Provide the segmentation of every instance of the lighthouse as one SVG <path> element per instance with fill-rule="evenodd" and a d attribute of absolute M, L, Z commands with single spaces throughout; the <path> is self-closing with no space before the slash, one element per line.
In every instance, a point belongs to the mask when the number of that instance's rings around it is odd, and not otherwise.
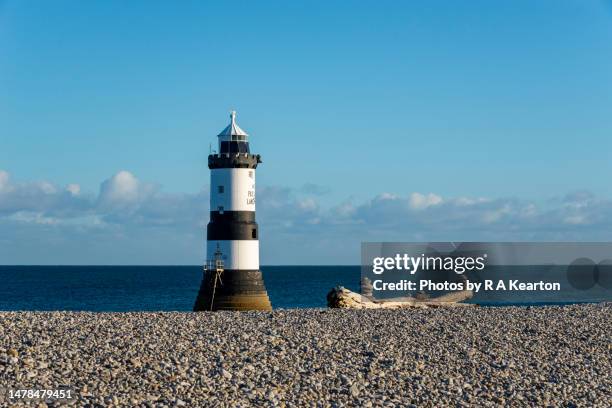
<path fill-rule="evenodd" d="M 239 127 L 236 121 L 236 111 L 231 111 L 230 116 L 230 123 L 218 136 L 218 153 L 211 153 L 208 157 L 208 166 L 211 172 L 210 191 L 210 221 L 207 227 L 207 253 L 202 282 L 194 307 L 194 311 L 213 310 L 271 310 L 271 306 L 259 267 L 259 232 L 255 217 L 256 198 L 255 189 L 255 172 L 261 161 L 260 155 L 251 153 L 247 133 Z"/>

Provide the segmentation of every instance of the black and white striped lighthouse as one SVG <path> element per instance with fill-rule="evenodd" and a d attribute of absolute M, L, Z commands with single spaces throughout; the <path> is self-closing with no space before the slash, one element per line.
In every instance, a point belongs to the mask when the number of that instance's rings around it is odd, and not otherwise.
<path fill-rule="evenodd" d="M 194 311 L 209 310 L 271 310 L 271 306 L 259 267 L 259 253 L 258 226 L 255 220 L 255 171 L 261 160 L 260 155 L 250 154 L 248 134 L 236 124 L 236 112 L 232 111 L 230 115 L 231 122 L 218 136 L 219 142 L 218 153 L 211 153 L 208 157 L 208 165 L 211 171 L 210 196 L 210 221 L 207 227 L 207 259 L 202 282 L 194 307 Z"/>

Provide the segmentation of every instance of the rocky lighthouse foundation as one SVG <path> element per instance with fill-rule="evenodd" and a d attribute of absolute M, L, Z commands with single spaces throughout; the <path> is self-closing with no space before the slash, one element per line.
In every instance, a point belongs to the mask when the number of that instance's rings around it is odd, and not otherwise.
<path fill-rule="evenodd" d="M 208 157 L 208 166 L 211 172 L 210 193 L 210 221 L 207 227 L 207 255 L 202 282 L 194 307 L 194 311 L 217 310 L 271 310 L 271 306 L 259 267 L 259 233 L 255 215 L 256 198 L 255 193 L 255 170 L 261 162 L 261 156 L 250 152 L 248 134 L 236 124 L 236 111 L 230 113 L 230 123 L 218 136 L 218 153 L 211 153 Z"/>

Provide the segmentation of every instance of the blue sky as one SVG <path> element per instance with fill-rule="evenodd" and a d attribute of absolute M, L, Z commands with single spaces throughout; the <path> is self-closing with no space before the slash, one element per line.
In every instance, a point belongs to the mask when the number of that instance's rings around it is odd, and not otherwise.
<path fill-rule="evenodd" d="M 264 163 L 258 171 L 258 217 L 262 230 L 262 263 L 358 263 L 359 242 L 367 240 L 541 240 L 610 240 L 612 182 L 612 1 L 413 2 L 158 2 L 0 1 L 0 263 L 47 263 L 198 264 L 203 256 L 203 233 L 208 205 L 207 148 L 227 122 L 228 110 L 238 109 L 238 123 L 251 134 L 252 149 L 262 154 Z"/>

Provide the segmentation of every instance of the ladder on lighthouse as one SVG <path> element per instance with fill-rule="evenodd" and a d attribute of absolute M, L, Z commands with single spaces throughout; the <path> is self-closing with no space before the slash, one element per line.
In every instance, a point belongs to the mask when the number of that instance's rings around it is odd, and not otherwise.
<path fill-rule="evenodd" d="M 216 290 L 217 284 L 223 285 L 221 277 L 224 271 L 224 263 L 222 259 L 222 253 L 220 249 L 218 242 L 217 247 L 213 259 L 208 260 L 204 268 L 207 273 L 213 274 L 212 281 L 213 279 L 212 291 L 210 305 L 210 310 L 213 311 L 214 298 Z"/>

